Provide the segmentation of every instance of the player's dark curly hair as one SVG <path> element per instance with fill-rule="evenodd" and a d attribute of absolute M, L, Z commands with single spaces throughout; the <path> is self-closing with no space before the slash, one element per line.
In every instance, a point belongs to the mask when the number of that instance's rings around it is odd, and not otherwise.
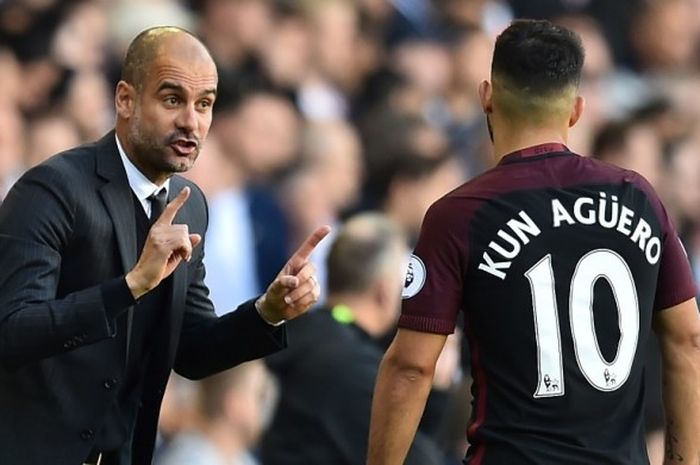
<path fill-rule="evenodd" d="M 517 91 L 524 92 L 534 95 L 547 95 L 572 85 L 578 86 L 584 61 L 584 50 L 580 39 L 574 32 L 545 20 L 516 20 L 503 32 L 498 36 L 495 46 L 492 65 L 492 76 L 507 79 L 509 86 L 515 86 Z"/>

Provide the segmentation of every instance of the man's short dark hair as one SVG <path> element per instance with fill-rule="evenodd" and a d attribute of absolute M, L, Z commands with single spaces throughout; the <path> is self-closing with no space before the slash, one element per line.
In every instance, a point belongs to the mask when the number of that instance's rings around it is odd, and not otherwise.
<path fill-rule="evenodd" d="M 495 46 L 492 67 L 492 72 L 507 79 L 521 90 L 541 94 L 551 93 L 571 85 L 577 86 L 580 80 L 584 59 L 584 51 L 580 39 L 574 32 L 545 20 L 516 20 L 502 33 L 498 36 Z"/>
<path fill-rule="evenodd" d="M 551 99 L 559 93 L 578 86 L 580 82 L 585 53 L 580 39 L 574 32 L 545 20 L 516 20 L 502 33 L 498 36 L 495 46 L 492 65 L 492 75 L 494 86 L 499 85 L 515 96 L 526 106 L 531 102 L 541 99 Z"/>

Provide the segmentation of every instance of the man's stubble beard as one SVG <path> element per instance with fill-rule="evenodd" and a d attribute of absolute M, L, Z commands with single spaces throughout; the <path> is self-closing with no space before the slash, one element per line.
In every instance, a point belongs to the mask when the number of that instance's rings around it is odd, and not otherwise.
<path fill-rule="evenodd" d="M 141 169 L 147 170 L 150 174 L 169 175 L 188 171 L 193 165 L 199 155 L 200 147 L 194 152 L 191 164 L 177 158 L 175 163 L 170 163 L 170 157 L 176 157 L 175 153 L 169 153 L 170 150 L 168 141 L 176 138 L 176 131 L 165 137 L 160 142 L 156 136 L 153 136 L 143 129 L 140 112 L 137 111 L 132 122 L 129 127 L 129 138 L 134 153 L 132 155 Z"/>

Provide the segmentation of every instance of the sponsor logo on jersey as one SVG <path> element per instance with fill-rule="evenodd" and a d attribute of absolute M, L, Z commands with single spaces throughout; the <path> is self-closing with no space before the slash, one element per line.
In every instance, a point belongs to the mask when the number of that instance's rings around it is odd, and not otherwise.
<path fill-rule="evenodd" d="M 416 295 L 424 286 L 426 278 L 426 268 L 422 260 L 417 255 L 411 255 L 408 263 L 404 285 L 402 295 L 402 299 L 407 299 Z"/>

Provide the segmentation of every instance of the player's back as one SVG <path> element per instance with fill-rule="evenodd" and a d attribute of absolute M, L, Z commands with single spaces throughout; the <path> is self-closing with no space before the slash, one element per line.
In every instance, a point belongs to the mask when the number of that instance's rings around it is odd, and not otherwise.
<path fill-rule="evenodd" d="M 473 359 L 474 415 L 468 431 L 471 447 L 465 463 L 490 465 L 551 464 L 647 464 L 642 424 L 644 348 L 650 335 L 652 312 L 674 300 L 670 285 L 658 285 L 660 267 L 668 272 L 678 258 L 678 240 L 655 193 L 639 175 L 573 154 L 560 145 L 548 144 L 506 156 L 497 167 L 447 195 L 432 207 L 432 220 L 450 222 L 445 227 L 460 253 L 461 303 Z M 437 254 L 422 237 L 416 254 Z M 440 259 L 429 255 L 428 263 Z M 670 256 L 662 256 L 668 247 Z"/>

